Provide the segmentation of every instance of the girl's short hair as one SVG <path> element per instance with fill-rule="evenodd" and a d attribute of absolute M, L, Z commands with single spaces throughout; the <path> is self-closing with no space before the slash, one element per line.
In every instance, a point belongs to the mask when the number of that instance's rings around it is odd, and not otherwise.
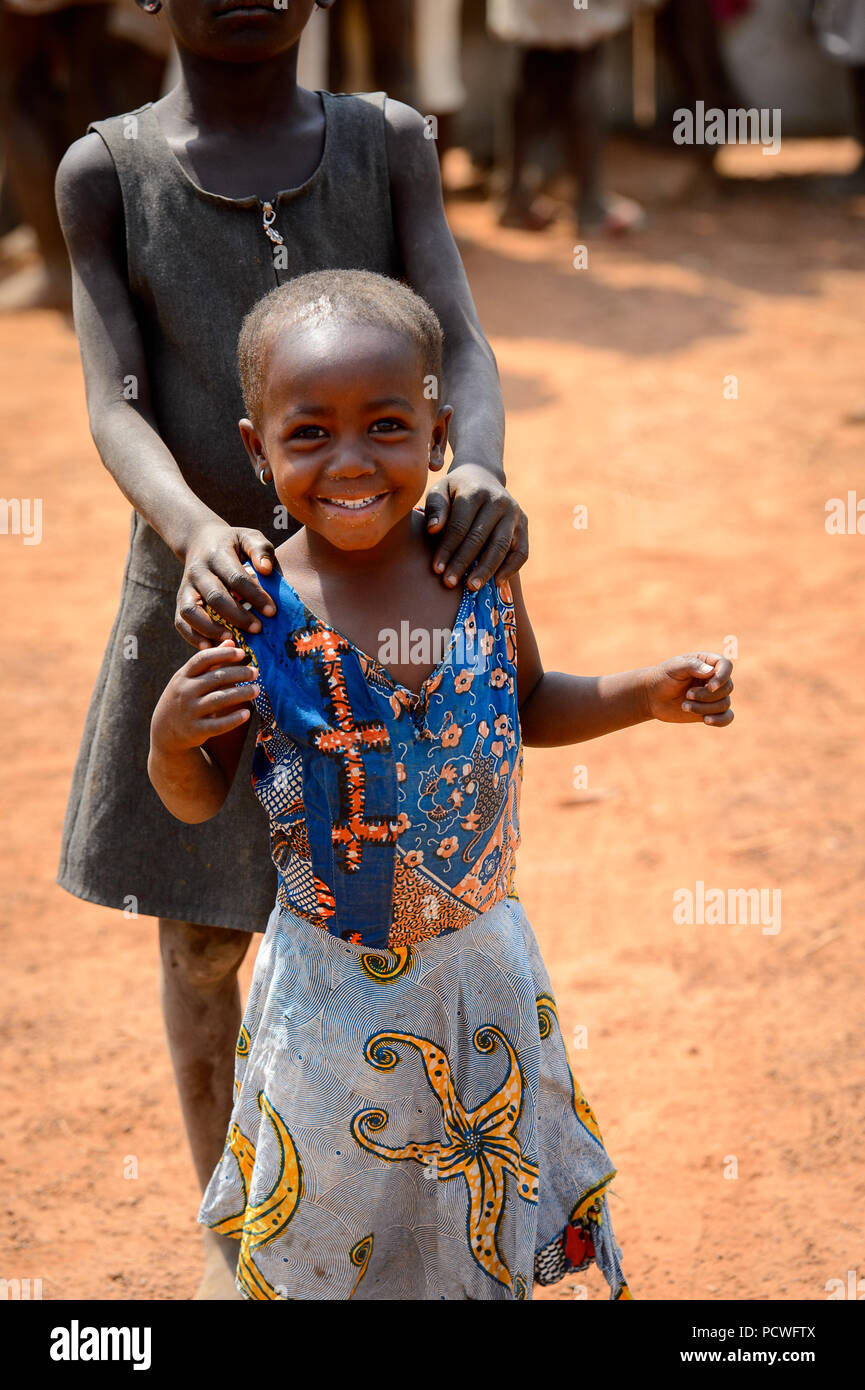
<path fill-rule="evenodd" d="M 306 273 L 274 289 L 257 302 L 243 320 L 238 342 L 238 364 L 247 415 L 255 422 L 259 422 L 269 350 L 277 333 L 297 325 L 317 325 L 332 320 L 348 323 L 389 327 L 416 345 L 424 376 L 435 378 L 436 399 L 442 370 L 443 332 L 439 319 L 428 303 L 411 288 L 399 281 L 370 271 L 337 269 Z"/>

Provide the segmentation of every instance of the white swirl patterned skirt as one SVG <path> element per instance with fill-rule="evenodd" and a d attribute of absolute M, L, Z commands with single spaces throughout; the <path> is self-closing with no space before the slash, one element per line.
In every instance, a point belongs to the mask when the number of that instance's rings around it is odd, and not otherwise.
<path fill-rule="evenodd" d="M 530 1300 L 535 1282 L 550 1283 L 596 1259 L 614 1299 L 629 1298 L 605 1196 L 614 1173 L 594 1117 L 572 1074 L 549 981 L 533 932 L 519 901 L 509 897 L 462 930 L 399 949 L 371 950 L 332 935 L 280 907 L 275 907 L 260 949 L 237 1049 L 234 1108 L 225 1151 L 204 1195 L 198 1221 L 239 1240 L 238 1288 L 249 1299 Z"/>

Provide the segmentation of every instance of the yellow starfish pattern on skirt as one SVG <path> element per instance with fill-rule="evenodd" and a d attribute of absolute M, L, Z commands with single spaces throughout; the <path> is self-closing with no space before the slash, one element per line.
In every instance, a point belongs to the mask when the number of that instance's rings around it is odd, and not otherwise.
<path fill-rule="evenodd" d="M 516 1289 L 509 1269 L 498 1248 L 497 1238 L 506 1203 L 506 1177 L 509 1173 L 516 1182 L 518 1195 L 532 1205 L 538 1202 L 538 1167 L 524 1158 L 515 1130 L 522 1109 L 524 1084 L 520 1065 L 512 1045 L 498 1028 L 488 1024 L 476 1030 L 472 1042 L 479 1053 L 493 1053 L 500 1042 L 508 1055 L 508 1073 L 500 1088 L 472 1112 L 467 1112 L 455 1094 L 449 1061 L 443 1049 L 428 1040 L 408 1034 L 383 1032 L 368 1039 L 364 1053 L 370 1064 L 380 1070 L 391 1070 L 401 1059 L 393 1047 L 403 1044 L 418 1049 L 428 1082 L 442 1106 L 442 1120 L 449 1144 L 433 1141 L 393 1148 L 377 1143 L 370 1135 L 382 1131 L 389 1121 L 386 1111 L 376 1108 L 358 1112 L 351 1122 L 352 1135 L 361 1147 L 387 1161 L 412 1160 L 431 1170 L 441 1182 L 462 1176 L 468 1188 L 467 1237 L 472 1256 L 486 1274 L 509 1289 Z"/>
<path fill-rule="evenodd" d="M 588 1222 L 600 1227 L 603 1219 L 601 1208 L 602 1200 L 615 1175 L 614 1169 L 581 1196 L 570 1212 L 569 1222 L 575 1225 L 581 1222 Z M 562 1035 L 562 1043 L 572 1082 L 573 1106 L 576 1116 L 595 1138 L 602 1144 L 601 1132 L 594 1114 L 578 1083 Z M 551 995 L 542 995 L 536 999 L 541 1040 L 547 1038 L 553 1029 L 551 1019 L 555 1017 L 561 1036 L 561 1027 L 556 1002 Z M 618 1300 L 632 1300 L 632 1295 L 626 1283 L 623 1283 L 617 1295 Z"/>
<path fill-rule="evenodd" d="M 577 1117 L 599 1143 L 603 1143 L 601 1132 L 595 1116 L 578 1083 L 571 1064 L 567 1048 L 562 1037 L 563 1046 L 572 1084 L 574 1110 Z M 561 1027 L 556 1002 L 551 995 L 543 995 L 537 998 L 537 1006 L 540 1036 L 542 1040 L 549 1036 L 552 1028 L 551 1017 L 555 1017 L 561 1035 Z"/>
<path fill-rule="evenodd" d="M 243 1207 L 241 1211 L 216 1223 L 212 1228 L 215 1232 L 241 1240 L 237 1277 L 246 1294 L 254 1300 L 275 1300 L 281 1297 L 258 1270 L 252 1258 L 252 1251 L 271 1242 L 284 1230 L 293 1217 L 300 1199 L 302 1186 L 302 1168 L 296 1148 L 285 1124 L 262 1090 L 258 1096 L 258 1105 L 272 1125 L 281 1149 L 279 1166 L 276 1179 L 269 1193 L 258 1203 L 250 1206 L 248 1197 L 255 1161 L 255 1147 L 235 1123 L 231 1127 L 227 1144 L 237 1162 L 243 1190 Z"/>

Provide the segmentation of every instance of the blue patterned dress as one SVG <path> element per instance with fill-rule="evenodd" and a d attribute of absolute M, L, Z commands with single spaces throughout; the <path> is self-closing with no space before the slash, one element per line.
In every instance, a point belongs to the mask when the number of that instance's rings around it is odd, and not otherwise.
<path fill-rule="evenodd" d="M 596 1259 L 615 1299 L 628 1297 L 605 1196 L 614 1173 L 594 1117 L 571 1070 L 550 983 L 535 937 L 513 886 L 522 759 L 517 698 L 515 613 L 508 585 L 465 589 L 449 643 L 419 695 L 394 682 L 383 666 L 306 608 L 283 575 L 257 576 L 278 607 L 254 637 L 234 631 L 261 673 L 253 786 L 267 814 L 280 889 L 257 960 L 237 1049 L 234 1108 L 224 1154 L 204 1194 L 199 1221 L 239 1240 L 238 1287 L 248 1299 L 530 1300 L 535 1282 L 548 1284 Z"/>

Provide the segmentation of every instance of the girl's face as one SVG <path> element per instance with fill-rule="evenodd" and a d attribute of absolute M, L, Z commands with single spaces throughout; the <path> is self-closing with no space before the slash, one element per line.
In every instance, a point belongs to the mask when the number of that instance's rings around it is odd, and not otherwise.
<path fill-rule="evenodd" d="M 334 321 L 322 326 L 296 327 L 276 335 L 268 351 L 260 422 L 241 421 L 241 434 L 257 474 L 266 465 L 271 471 L 279 500 L 295 519 L 341 550 L 362 550 L 374 548 L 412 509 L 423 494 L 429 470 L 443 467 L 451 409 L 426 398 L 424 370 L 416 346 L 394 329 Z"/>
<path fill-rule="evenodd" d="M 282 0 L 278 6 L 271 0 L 164 0 L 164 9 L 171 32 L 181 48 L 187 49 L 201 57 L 224 62 L 259 62 L 275 56 L 297 44 L 315 6 L 315 0 Z M 322 8 L 329 8 L 334 0 L 326 0 Z"/>

